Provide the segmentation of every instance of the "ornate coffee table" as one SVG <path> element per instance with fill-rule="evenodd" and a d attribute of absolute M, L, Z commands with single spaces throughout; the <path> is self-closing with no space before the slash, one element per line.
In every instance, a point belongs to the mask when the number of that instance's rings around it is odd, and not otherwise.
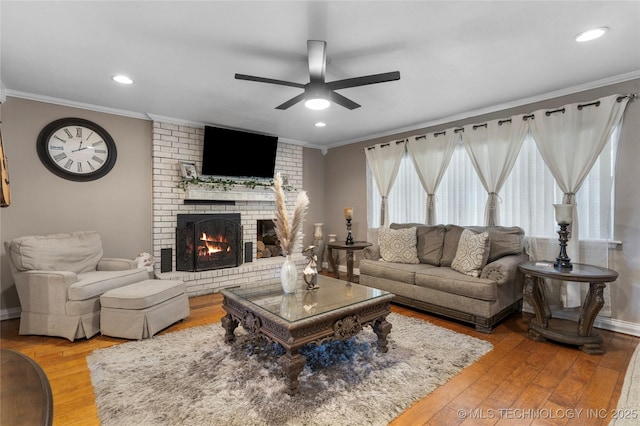
<path fill-rule="evenodd" d="M 320 344 L 326 341 L 346 340 L 357 334 L 366 326 L 370 325 L 378 337 L 377 347 L 380 352 L 387 352 L 387 336 L 393 326 L 385 320 L 390 311 L 390 302 L 394 295 L 384 291 L 323 276 L 318 276 L 319 290 L 307 290 L 304 283 L 299 284 L 300 289 L 292 294 L 283 294 L 281 290 L 269 292 L 232 287 L 221 290 L 223 297 L 223 308 L 227 313 L 222 319 L 222 327 L 226 329 L 225 342 L 230 343 L 235 340 L 234 331 L 240 323 L 253 338 L 259 336 L 279 344 L 285 349 L 285 353 L 277 360 L 284 371 L 289 395 L 295 393 L 299 385 L 298 376 L 306 362 L 305 357 L 297 352 L 301 347 L 309 343 Z"/>

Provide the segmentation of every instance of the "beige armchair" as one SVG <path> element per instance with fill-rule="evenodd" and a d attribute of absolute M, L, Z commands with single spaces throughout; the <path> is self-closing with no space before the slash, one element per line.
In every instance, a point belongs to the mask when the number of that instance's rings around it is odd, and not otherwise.
<path fill-rule="evenodd" d="M 138 268 L 137 261 L 117 258 L 104 258 L 100 235 L 93 231 L 82 231 L 66 234 L 56 234 L 44 236 L 25 236 L 4 243 L 22 309 L 21 313 L 19 335 L 43 335 L 63 337 L 71 341 L 77 338 L 89 338 L 100 332 L 100 296 L 106 291 L 148 279 L 148 271 L 144 268 Z"/>

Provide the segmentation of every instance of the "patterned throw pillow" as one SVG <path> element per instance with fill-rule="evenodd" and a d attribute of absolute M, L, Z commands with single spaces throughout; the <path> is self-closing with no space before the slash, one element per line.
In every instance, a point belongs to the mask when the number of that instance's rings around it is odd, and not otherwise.
<path fill-rule="evenodd" d="M 452 262 L 451 268 L 464 274 L 475 277 L 479 277 L 483 268 L 486 264 L 489 253 L 490 242 L 488 232 L 477 234 L 470 230 L 466 229 L 461 234 L 455 258 Z"/>
<path fill-rule="evenodd" d="M 383 261 L 390 262 L 414 264 L 420 263 L 417 254 L 416 241 L 417 243 L 416 231 L 416 227 L 395 230 L 386 228 L 379 229 L 378 238 L 381 256 Z"/>

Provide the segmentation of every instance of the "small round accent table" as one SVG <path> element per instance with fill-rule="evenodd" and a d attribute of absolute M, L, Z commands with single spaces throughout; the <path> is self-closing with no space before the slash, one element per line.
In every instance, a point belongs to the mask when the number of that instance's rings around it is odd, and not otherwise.
<path fill-rule="evenodd" d="M 335 262 L 335 259 L 333 255 L 333 250 L 346 250 L 347 264 L 347 279 L 349 282 L 353 282 L 354 251 L 364 250 L 363 249 L 372 245 L 372 243 L 364 241 L 356 241 L 352 244 L 348 244 L 339 242 L 327 242 L 329 261 L 337 279 L 339 279 L 339 272 Z"/>
<path fill-rule="evenodd" d="M 598 313 L 604 304 L 603 291 L 607 283 L 615 281 L 618 276 L 617 272 L 607 268 L 583 264 L 574 263 L 571 270 L 555 268 L 552 262 L 534 261 L 520 263 L 519 268 L 525 275 L 525 299 L 533 306 L 536 317 L 532 319 L 529 324 L 528 337 L 537 341 L 544 341 L 548 339 L 574 345 L 578 345 L 581 350 L 589 354 L 600 354 L 604 352 L 601 345 L 604 338 L 597 332 L 593 330 L 593 323 Z M 590 286 L 584 301 L 578 322 L 562 319 L 552 318 L 544 287 L 544 279 L 550 279 L 573 282 L 588 282 Z"/>

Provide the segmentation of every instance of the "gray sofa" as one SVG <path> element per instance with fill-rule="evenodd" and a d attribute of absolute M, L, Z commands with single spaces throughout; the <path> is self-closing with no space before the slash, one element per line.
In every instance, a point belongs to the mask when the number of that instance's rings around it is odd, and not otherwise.
<path fill-rule="evenodd" d="M 100 296 L 106 291 L 148 279 L 148 271 L 144 268 L 139 268 L 136 261 L 120 258 L 104 258 L 100 235 L 93 231 L 82 231 L 66 234 L 57 234 L 42 236 L 25 236 L 4 243 L 22 309 L 20 320 L 19 335 L 43 335 L 63 337 L 71 341 L 77 338 L 91 337 L 100 331 Z"/>
<path fill-rule="evenodd" d="M 394 302 L 473 324 L 478 331 L 489 333 L 494 325 L 512 313 L 520 311 L 522 307 L 524 276 L 517 266 L 528 258 L 523 249 L 524 231 L 518 227 L 464 227 L 453 225 L 391 224 L 391 233 L 403 229 L 403 234 L 412 234 L 415 227 L 416 261 L 412 254 L 405 260 L 386 261 L 381 258 L 380 237 L 378 243 L 365 249 L 359 265 L 360 275 L 360 284 L 385 290 L 395 294 Z M 465 236 L 474 239 L 484 236 L 484 259 L 478 260 L 480 267 L 471 273 L 460 266 L 467 243 L 458 246 L 464 231 Z"/>

